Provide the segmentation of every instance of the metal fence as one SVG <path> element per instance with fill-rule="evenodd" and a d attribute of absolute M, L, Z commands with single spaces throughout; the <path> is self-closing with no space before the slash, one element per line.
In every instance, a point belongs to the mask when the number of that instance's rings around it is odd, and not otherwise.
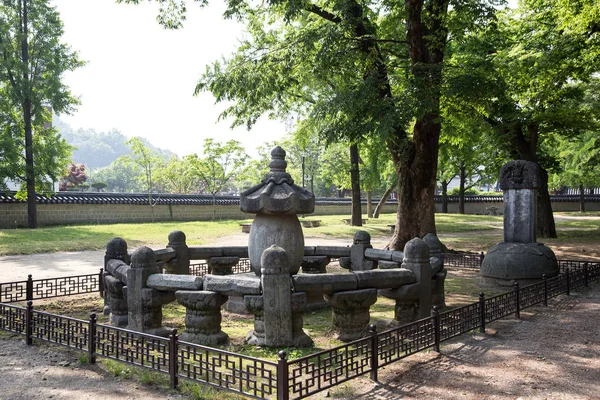
<path fill-rule="evenodd" d="M 105 325 L 97 324 L 95 313 L 87 321 L 36 311 L 29 300 L 26 308 L 0 303 L 0 329 L 24 335 L 28 344 L 37 339 L 54 343 L 88 353 L 89 362 L 94 363 L 97 357 L 113 359 L 170 375 L 171 387 L 176 388 L 180 377 L 255 398 L 284 400 L 304 398 L 368 373 L 371 379 L 377 380 L 378 369 L 410 355 L 431 348 L 439 352 L 440 343 L 473 330 L 485 331 L 486 324 L 511 315 L 519 318 L 521 310 L 542 303 L 547 305 L 548 299 L 600 280 L 600 263 L 570 261 L 574 271 L 565 266 L 565 273 L 522 287 L 516 284 L 510 292 L 487 298 L 481 293 L 478 302 L 443 312 L 434 307 L 431 316 L 384 332 L 378 332 L 372 325 L 368 336 L 356 341 L 293 360 L 287 360 L 286 352 L 280 352 L 278 361 L 264 360 L 209 347 L 179 341 L 176 331 L 172 330 L 169 339 Z M 19 287 L 18 282 L 8 283 L 3 287 Z"/>
<path fill-rule="evenodd" d="M 35 300 L 98 292 L 102 293 L 104 289 L 102 276 L 103 270 L 102 268 L 98 274 L 93 274 L 63 277 L 56 278 L 32 279 L 32 275 L 28 275 L 28 279 L 23 281 L 0 283 L 0 303 L 12 303 L 22 301 Z"/>
<path fill-rule="evenodd" d="M 204 262 L 191 263 L 189 269 L 190 275 L 200 276 L 204 276 L 211 273 L 207 261 L 202 261 Z M 249 259 L 240 259 L 237 265 L 233 266 L 232 269 L 233 274 L 253 272 L 252 271 Z"/>

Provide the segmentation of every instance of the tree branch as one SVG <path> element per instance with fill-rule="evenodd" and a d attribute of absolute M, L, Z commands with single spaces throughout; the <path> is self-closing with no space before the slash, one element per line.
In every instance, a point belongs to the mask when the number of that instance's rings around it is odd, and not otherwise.
<path fill-rule="evenodd" d="M 325 10 L 314 4 L 311 4 L 306 7 L 306 10 L 323 18 L 331 22 L 336 23 L 341 23 L 342 21 L 341 17 L 338 16 Z"/>

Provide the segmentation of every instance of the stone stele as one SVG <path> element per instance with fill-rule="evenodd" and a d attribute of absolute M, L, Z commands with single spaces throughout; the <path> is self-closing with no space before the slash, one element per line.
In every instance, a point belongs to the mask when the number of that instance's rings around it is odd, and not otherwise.
<path fill-rule="evenodd" d="M 490 248 L 483 261 L 480 272 L 483 284 L 509 286 L 518 281 L 525 283 L 541 279 L 544 274 L 548 277 L 556 276 L 559 272 L 559 267 L 555 256 L 552 250 L 541 243 L 536 243 L 537 192 L 540 186 L 540 173 L 538 165 L 532 162 L 521 160 L 515 160 L 504 165 L 500 172 L 500 186 L 504 193 L 504 242 L 499 243 Z"/>

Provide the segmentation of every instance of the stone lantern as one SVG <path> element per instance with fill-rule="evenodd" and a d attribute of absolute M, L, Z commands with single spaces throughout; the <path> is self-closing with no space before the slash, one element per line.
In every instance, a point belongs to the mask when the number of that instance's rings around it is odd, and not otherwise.
<path fill-rule="evenodd" d="M 291 177 L 286 171 L 287 163 L 285 159 L 286 152 L 278 146 L 271 151 L 272 160 L 269 164 L 270 170 L 259 184 L 243 192 L 240 197 L 241 212 L 256 214 L 250 230 L 248 249 L 248 254 L 252 268 L 257 276 L 261 276 L 261 254 L 268 248 L 275 245 L 285 250 L 290 260 L 290 275 L 297 274 L 302 262 L 304 253 L 304 238 L 302 228 L 297 216 L 299 214 L 311 214 L 314 210 L 315 199 L 313 194 L 307 190 L 296 185 Z"/>

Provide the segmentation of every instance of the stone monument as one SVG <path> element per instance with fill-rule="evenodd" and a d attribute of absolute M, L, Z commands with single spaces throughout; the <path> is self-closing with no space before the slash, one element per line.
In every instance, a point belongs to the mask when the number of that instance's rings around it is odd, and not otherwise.
<path fill-rule="evenodd" d="M 286 171 L 287 163 L 285 159 L 286 153 L 280 146 L 276 146 L 271 152 L 272 159 L 269 165 L 270 171 L 259 184 L 241 193 L 240 200 L 240 207 L 242 212 L 257 214 L 252 223 L 249 236 L 248 251 L 251 267 L 258 277 L 261 273 L 261 256 L 266 249 L 273 245 L 280 247 L 285 251 L 290 261 L 290 275 L 297 274 L 303 261 L 304 251 L 304 236 L 297 214 L 311 214 L 314 210 L 315 198 L 311 192 L 294 184 L 292 177 Z"/>
<path fill-rule="evenodd" d="M 483 260 L 480 273 L 484 284 L 507 286 L 512 285 L 515 281 L 528 282 L 541 279 L 543 274 L 549 277 L 556 276 L 559 272 L 559 267 L 555 256 L 552 250 L 541 243 L 536 243 L 536 227 L 537 195 L 540 185 L 539 166 L 535 163 L 522 160 L 515 160 L 504 165 L 500 172 L 500 186 L 504 193 L 504 241 L 492 246 Z"/>

